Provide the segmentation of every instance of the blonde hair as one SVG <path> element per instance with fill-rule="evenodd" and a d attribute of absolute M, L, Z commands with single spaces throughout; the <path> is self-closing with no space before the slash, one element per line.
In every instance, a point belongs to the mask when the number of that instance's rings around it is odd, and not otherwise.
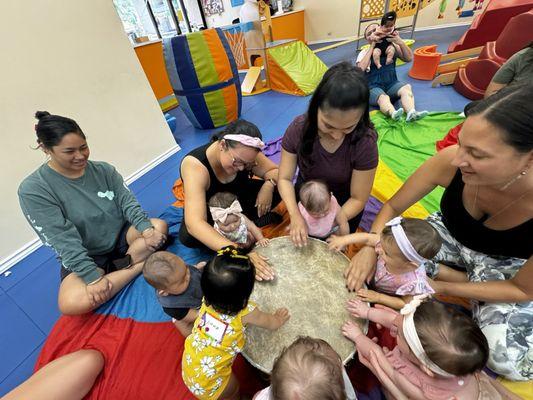
<path fill-rule="evenodd" d="M 283 350 L 274 363 L 271 375 L 271 400 L 345 400 L 346 396 L 342 372 L 343 365 L 339 356 L 331 346 L 323 340 L 300 336 L 297 340 Z"/>

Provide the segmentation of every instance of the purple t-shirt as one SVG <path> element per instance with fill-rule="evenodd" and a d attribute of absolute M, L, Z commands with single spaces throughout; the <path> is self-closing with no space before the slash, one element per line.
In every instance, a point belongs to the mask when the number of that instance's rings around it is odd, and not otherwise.
<path fill-rule="evenodd" d="M 370 170 L 376 168 L 378 164 L 377 133 L 373 129 L 369 129 L 366 133 L 362 134 L 356 142 L 352 144 L 352 137 L 358 133 L 355 131 L 346 136 L 340 147 L 333 153 L 327 152 L 320 143 L 317 134 L 311 156 L 312 165 L 303 166 L 298 156 L 299 177 L 298 181 L 303 182 L 314 179 L 324 180 L 342 205 L 350 196 L 350 189 L 351 177 L 353 170 Z M 304 131 L 306 115 L 297 116 L 288 127 L 282 139 L 282 148 L 289 153 L 298 154 Z"/>

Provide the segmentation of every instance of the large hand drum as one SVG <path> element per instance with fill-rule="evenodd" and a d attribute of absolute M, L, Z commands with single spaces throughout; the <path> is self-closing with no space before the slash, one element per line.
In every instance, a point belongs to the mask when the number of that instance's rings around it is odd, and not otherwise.
<path fill-rule="evenodd" d="M 272 331 L 252 326 L 248 327 L 246 333 L 246 345 L 242 353 L 248 361 L 263 372 L 270 373 L 275 359 L 284 347 L 289 345 L 299 336 L 303 335 L 326 340 L 338 353 L 345 362 L 352 357 L 355 351 L 354 344 L 342 336 L 341 327 L 344 321 L 350 317 L 344 306 L 351 296 L 345 286 L 343 271 L 349 264 L 349 260 L 344 254 L 329 250 L 325 242 L 309 238 L 308 245 L 302 248 L 295 247 L 288 236 L 272 239 L 267 247 L 256 247 L 256 252 L 269 258 L 270 263 L 276 272 L 276 280 L 268 282 L 256 282 L 251 298 L 263 311 L 271 312 L 280 307 L 287 307 L 291 316 L 288 322 L 277 331 Z M 360 325 L 365 334 L 369 323 L 363 320 L 356 320 Z"/>

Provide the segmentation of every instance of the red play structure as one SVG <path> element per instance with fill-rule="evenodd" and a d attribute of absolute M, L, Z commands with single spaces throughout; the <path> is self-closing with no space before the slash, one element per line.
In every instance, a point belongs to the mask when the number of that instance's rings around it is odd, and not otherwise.
<path fill-rule="evenodd" d="M 477 59 L 470 62 L 464 67 L 459 69 L 454 82 L 454 88 L 465 97 L 475 100 L 483 98 L 484 93 L 493 76 L 507 59 L 533 41 L 533 6 L 531 10 L 511 18 L 503 30 L 499 35 L 496 41 L 486 43 Z"/>
<path fill-rule="evenodd" d="M 451 43 L 448 49 L 448 53 L 485 45 L 487 42 L 496 40 L 510 19 L 515 16 L 522 13 L 527 12 L 533 8 L 533 0 L 492 0 L 482 13 L 475 17 L 470 27 L 459 40 Z"/>

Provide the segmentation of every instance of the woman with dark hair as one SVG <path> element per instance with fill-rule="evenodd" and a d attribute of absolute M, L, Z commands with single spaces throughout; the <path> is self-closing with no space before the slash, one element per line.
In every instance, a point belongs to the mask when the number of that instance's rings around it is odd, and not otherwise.
<path fill-rule="evenodd" d="M 279 175 L 279 189 L 290 216 L 290 236 L 296 246 L 306 245 L 308 233 L 306 223 L 298 208 L 296 194 L 303 183 L 310 180 L 322 180 L 326 182 L 341 206 L 353 233 L 359 224 L 364 207 L 369 197 L 378 163 L 377 136 L 370 121 L 368 105 L 369 91 L 364 74 L 357 68 L 345 62 L 332 66 L 325 74 L 312 97 L 306 114 L 296 117 L 286 130 L 282 143 L 282 151 Z M 299 171 L 295 186 L 292 180 L 298 167 Z"/>
<path fill-rule="evenodd" d="M 84 133 L 73 119 L 38 111 L 35 116 L 40 122 L 35 126 L 38 146 L 50 159 L 20 183 L 18 194 L 21 208 L 28 221 L 44 244 L 53 248 L 61 261 L 61 282 L 58 299 L 59 310 L 64 314 L 82 314 L 92 310 L 108 300 L 141 272 L 143 261 L 166 242 L 167 225 L 163 220 L 149 219 L 114 167 L 106 163 L 88 160 L 90 152 Z"/>
<path fill-rule="evenodd" d="M 443 240 L 442 248 L 434 259 L 426 263 L 426 269 L 432 278 L 439 272 L 439 263 L 458 267 L 466 271 L 465 275 L 442 276 L 431 284 L 436 293 L 472 299 L 473 316 L 487 338 L 491 351 L 488 366 L 497 373 L 513 380 L 533 380 L 533 172 L 533 85 L 508 87 L 478 103 L 470 110 L 459 135 L 458 145 L 447 147 L 425 162 L 383 207 L 372 226 L 372 231 L 381 232 L 386 222 L 402 213 L 438 186 L 445 188 L 441 203 L 441 211 L 429 216 L 428 221 L 437 229 Z M 356 290 L 373 277 L 376 263 L 375 250 L 365 246 L 354 258 L 346 274 L 348 288 Z"/>
<path fill-rule="evenodd" d="M 500 68 L 493 77 L 486 90 L 484 96 L 486 98 L 500 90 L 506 86 L 521 83 L 533 82 L 533 41 L 527 45 L 527 46 L 510 57 Z"/>
<path fill-rule="evenodd" d="M 185 200 L 184 209 L 184 219 L 179 234 L 179 239 L 185 246 L 192 247 L 205 246 L 213 250 L 232 245 L 237 246 L 214 229 L 211 214 L 206 203 L 215 193 L 228 192 L 237 196 L 242 208 L 242 213 L 260 227 L 276 220 L 280 216 L 269 211 L 281 201 L 277 191 L 278 167 L 260 151 L 265 147 L 259 129 L 253 124 L 244 120 L 238 120 L 231 123 L 221 132 L 213 137 L 211 142 L 193 150 L 183 158 L 180 168 Z M 256 276 L 258 280 L 268 280 L 273 278 L 273 272 L 265 259 L 252 251 L 249 255 L 256 268 Z M 253 175 L 262 179 L 252 179 Z"/>

